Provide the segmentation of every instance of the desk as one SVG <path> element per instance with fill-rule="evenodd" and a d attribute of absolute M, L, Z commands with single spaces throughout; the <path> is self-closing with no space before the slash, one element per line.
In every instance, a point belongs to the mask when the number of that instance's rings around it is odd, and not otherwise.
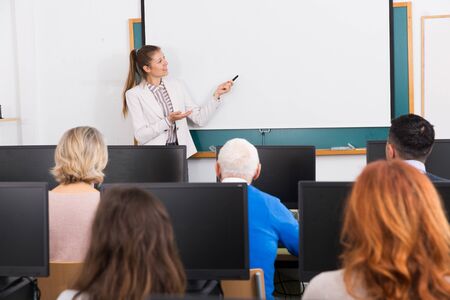
<path fill-rule="evenodd" d="M 292 269 L 298 269 L 298 257 L 294 256 L 295 255 L 290 254 L 286 248 L 278 248 L 277 251 L 277 257 L 275 263 L 275 268 Z"/>
<path fill-rule="evenodd" d="M 295 256 L 289 253 L 290 252 L 286 249 L 288 248 L 278 248 L 277 251 L 277 256 L 276 260 L 279 261 L 293 261 L 298 262 L 298 257 Z"/>

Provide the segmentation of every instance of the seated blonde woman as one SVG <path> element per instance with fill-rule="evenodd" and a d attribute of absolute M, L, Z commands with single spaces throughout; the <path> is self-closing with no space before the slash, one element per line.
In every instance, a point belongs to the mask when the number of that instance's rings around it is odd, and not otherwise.
<path fill-rule="evenodd" d="M 345 209 L 341 240 L 343 247 L 342 262 L 344 267 L 340 270 L 322 273 L 312 279 L 306 290 L 303 299 L 439 299 L 450 299 L 450 227 L 445 215 L 443 207 L 437 192 L 427 176 L 403 161 L 395 160 L 390 162 L 382 161 L 369 164 L 360 175 L 355 183 Z"/>
<path fill-rule="evenodd" d="M 49 217 L 50 239 L 50 261 L 54 262 L 83 261 L 87 250 L 90 237 L 90 229 L 100 198 L 100 193 L 94 188 L 94 184 L 102 182 L 104 177 L 103 170 L 107 163 L 107 148 L 100 132 L 93 127 L 78 127 L 69 130 L 63 135 L 55 151 L 55 166 L 51 171 L 59 185 L 49 192 Z"/>

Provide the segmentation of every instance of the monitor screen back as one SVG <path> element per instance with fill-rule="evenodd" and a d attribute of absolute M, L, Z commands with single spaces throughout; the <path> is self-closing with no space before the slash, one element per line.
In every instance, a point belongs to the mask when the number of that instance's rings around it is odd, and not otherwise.
<path fill-rule="evenodd" d="M 241 279 L 248 278 L 249 261 L 248 256 L 247 190 L 246 184 L 239 183 L 227 184 L 212 183 L 204 184 L 171 184 L 155 183 L 153 184 L 127 184 L 126 186 L 136 186 L 148 191 L 158 197 L 168 210 L 173 226 L 177 244 L 188 279 Z M 123 185 L 106 184 L 102 188 L 107 189 L 116 186 L 125 186 Z"/>
<path fill-rule="evenodd" d="M 320 272 L 338 269 L 339 265 L 338 257 L 341 251 L 339 239 L 342 221 L 342 214 L 345 201 L 351 189 L 351 183 L 347 182 L 299 182 L 299 210 L 300 232 L 300 251 L 299 261 L 300 279 L 304 281 L 308 281 Z"/>
<path fill-rule="evenodd" d="M 48 276 L 49 247 L 48 242 L 48 193 L 46 183 L 10 183 L 0 182 L 0 239 L 1 243 L 0 252 L 0 276 Z"/>
<path fill-rule="evenodd" d="M 105 169 L 105 183 L 148 182 L 187 182 L 188 176 L 186 153 L 186 146 L 108 146 L 108 163 Z"/>
<path fill-rule="evenodd" d="M 299 184 L 299 204 L 300 234 L 300 253 L 299 262 L 300 280 L 307 281 L 321 272 L 339 269 L 340 265 L 339 256 L 342 250 L 339 240 L 342 224 L 343 210 L 348 196 L 351 190 L 351 182 L 303 182 Z M 447 219 L 450 220 L 450 182 L 435 182 L 435 186 L 442 199 L 444 210 L 446 211 Z"/>
<path fill-rule="evenodd" d="M 301 180 L 309 180 L 314 181 L 316 178 L 316 158 L 314 146 L 256 146 L 262 168 L 260 176 L 257 180 L 253 181 L 252 185 L 264 192 L 272 195 L 280 199 L 283 204 L 292 209 L 298 208 L 298 182 Z M 217 147 L 218 154 L 222 147 Z"/>
<path fill-rule="evenodd" d="M 439 139 L 434 141 L 435 142 L 432 150 L 425 164 L 427 171 L 433 174 L 443 178 L 450 179 L 450 159 L 448 159 L 450 156 L 450 139 Z M 386 159 L 385 150 L 386 145 L 386 141 L 367 141 L 367 148 L 366 157 L 367 163 L 377 160 L 382 159 Z"/>
<path fill-rule="evenodd" d="M 0 146 L 0 182 L 48 182 L 48 189 L 52 189 L 58 185 L 49 171 L 54 165 L 54 153 L 56 146 L 54 145 L 41 145 L 39 146 Z"/>
<path fill-rule="evenodd" d="M 186 157 L 186 150 L 185 146 L 108 146 L 108 163 L 104 171 L 105 176 L 104 182 L 108 183 L 131 182 L 186 182 L 188 178 L 187 162 Z M 55 166 L 54 155 L 56 145 L 41 145 L 39 146 L 0 146 L 0 182 L 17 182 L 44 181 L 48 183 L 49 189 L 54 189 L 58 184 L 49 171 Z"/>

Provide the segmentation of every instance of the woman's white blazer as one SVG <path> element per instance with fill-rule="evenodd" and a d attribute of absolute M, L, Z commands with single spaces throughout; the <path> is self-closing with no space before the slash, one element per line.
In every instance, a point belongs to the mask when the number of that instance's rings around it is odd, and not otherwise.
<path fill-rule="evenodd" d="M 134 136 L 139 145 L 165 145 L 168 137 L 168 132 L 169 126 L 166 122 L 162 108 L 148 87 L 146 81 L 140 81 L 142 82 L 126 92 L 126 100 L 130 116 L 131 116 L 134 130 Z M 185 86 L 179 80 L 163 78 L 163 81 L 172 103 L 174 111 L 179 111 L 184 112 L 192 109 L 192 113 L 188 118 L 194 123 L 200 126 L 205 125 L 221 102 L 212 97 L 205 105 L 201 106 L 197 105 L 191 98 Z M 194 143 L 190 134 L 186 118 L 176 121 L 177 138 L 180 145 L 186 145 L 187 149 L 187 157 L 189 157 L 197 152 Z"/>

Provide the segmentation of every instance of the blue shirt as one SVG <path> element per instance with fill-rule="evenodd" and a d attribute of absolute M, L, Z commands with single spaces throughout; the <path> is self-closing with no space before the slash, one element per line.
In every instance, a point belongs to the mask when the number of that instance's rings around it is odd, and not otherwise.
<path fill-rule="evenodd" d="M 277 256 L 278 240 L 288 249 L 291 254 L 298 256 L 299 248 L 299 224 L 290 211 L 281 203 L 279 199 L 261 191 L 250 185 L 248 187 L 248 204 L 249 242 L 250 268 L 262 268 L 264 272 L 266 299 L 273 299 L 274 283 L 275 261 Z"/>

